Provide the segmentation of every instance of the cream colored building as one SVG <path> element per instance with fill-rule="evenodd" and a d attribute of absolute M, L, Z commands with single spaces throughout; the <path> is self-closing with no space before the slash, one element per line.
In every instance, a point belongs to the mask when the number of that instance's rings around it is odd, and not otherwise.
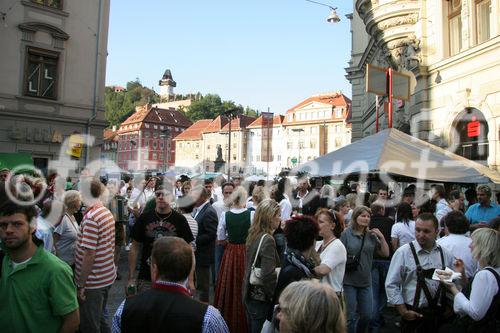
<path fill-rule="evenodd" d="M 269 176 L 273 177 L 279 174 L 286 165 L 286 150 L 283 148 L 286 141 L 284 136 L 285 132 L 283 125 L 284 115 L 275 115 L 272 122 L 267 123 L 267 120 L 263 120 L 263 116 L 261 116 L 248 126 L 249 132 L 247 151 L 247 165 L 246 170 L 247 174 L 258 175 L 267 175 L 269 170 Z M 271 135 L 267 135 L 268 129 Z"/>
<path fill-rule="evenodd" d="M 500 113 L 500 78 L 497 74 L 500 70 L 500 0 L 437 0 L 433 1 L 415 0 L 356 0 L 351 18 L 352 44 L 351 60 L 347 69 L 347 77 L 352 84 L 352 129 L 353 141 L 375 132 L 375 96 L 365 92 L 366 64 L 372 64 L 405 72 L 411 76 L 411 99 L 407 102 L 394 102 L 394 126 L 407 132 L 466 157 L 483 163 L 495 169 L 500 169 L 500 145 L 499 141 Z M 382 128 L 386 127 L 385 115 L 381 112 L 380 121 Z"/>
<path fill-rule="evenodd" d="M 311 96 L 289 110 L 288 110 L 282 123 L 284 135 L 283 148 L 284 146 L 283 166 L 290 167 L 309 161 L 351 143 L 351 127 L 348 121 L 351 105 L 351 100 L 339 92 L 333 92 Z"/>
<path fill-rule="evenodd" d="M 83 167 L 85 161 L 99 160 L 103 134 L 106 124 L 104 116 L 104 92 L 110 0 L 92 1 L 68 1 L 24 0 L 3 2 L 0 29 L 0 74 L 0 152 L 31 154 L 37 167 L 46 171 L 50 161 L 57 159 L 61 150 L 61 142 L 75 132 L 82 134 L 89 133 L 97 139 L 87 155 L 86 149 L 80 159 L 80 167 Z"/>
<path fill-rule="evenodd" d="M 231 149 L 229 157 L 229 122 L 227 118 L 222 116 L 217 117 L 204 131 L 203 136 L 204 150 L 205 152 L 203 166 L 204 171 L 216 172 L 214 162 L 217 158 L 218 146 L 220 146 L 222 158 L 226 163 L 224 167 L 224 173 L 227 173 L 228 163 L 229 162 L 232 173 L 244 173 L 247 163 L 248 127 L 256 118 L 241 115 L 231 121 Z"/>
<path fill-rule="evenodd" d="M 214 121 L 210 119 L 204 119 L 196 122 L 173 139 L 176 149 L 176 155 L 175 164 L 176 168 L 191 170 L 196 173 L 203 172 L 203 162 L 205 154 L 203 138 L 203 131 Z"/>

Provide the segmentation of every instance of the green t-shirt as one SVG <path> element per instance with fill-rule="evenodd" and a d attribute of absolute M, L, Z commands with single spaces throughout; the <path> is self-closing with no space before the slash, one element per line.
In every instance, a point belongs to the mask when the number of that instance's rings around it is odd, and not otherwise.
<path fill-rule="evenodd" d="M 71 268 L 64 262 L 39 246 L 35 254 L 28 262 L 21 264 L 14 268 L 8 254 L 4 258 L 2 264 L 2 276 L 0 282 L 0 331 L 4 333 L 13 332 L 57 332 L 61 326 L 63 316 L 72 312 L 78 308 L 76 289 Z"/>

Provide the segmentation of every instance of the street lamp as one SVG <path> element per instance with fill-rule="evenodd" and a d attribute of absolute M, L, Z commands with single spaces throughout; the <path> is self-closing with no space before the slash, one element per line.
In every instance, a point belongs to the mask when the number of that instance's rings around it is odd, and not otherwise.
<path fill-rule="evenodd" d="M 240 109 L 238 108 L 233 108 L 223 112 L 223 116 L 224 115 L 229 118 L 229 126 L 228 130 L 229 134 L 228 145 L 228 159 L 227 163 L 228 167 L 227 173 L 228 181 L 230 181 L 231 165 L 231 128 L 232 124 L 231 124 L 233 119 L 237 118 L 240 113 Z"/>
<path fill-rule="evenodd" d="M 298 164 L 300 164 L 301 160 L 300 161 L 301 155 L 301 133 L 305 131 L 304 130 L 303 128 L 296 128 L 291 130 L 294 132 L 298 132 L 299 138 L 298 142 L 299 148 L 298 160 Z"/>
<path fill-rule="evenodd" d="M 304 0 L 306 1 L 320 5 L 325 6 L 330 8 L 330 13 L 327 18 L 327 22 L 332 23 L 336 23 L 340 22 L 340 18 L 336 12 L 337 8 L 338 7 L 333 7 L 329 5 L 319 2 L 311 0 Z"/>
<path fill-rule="evenodd" d="M 163 140 L 164 146 L 164 148 L 166 151 L 163 161 L 163 172 L 166 172 L 168 167 L 169 155 L 168 140 L 170 136 L 170 131 L 167 127 L 166 129 L 162 130 L 160 136 Z M 166 165 L 165 167 L 165 163 L 167 163 Z"/>

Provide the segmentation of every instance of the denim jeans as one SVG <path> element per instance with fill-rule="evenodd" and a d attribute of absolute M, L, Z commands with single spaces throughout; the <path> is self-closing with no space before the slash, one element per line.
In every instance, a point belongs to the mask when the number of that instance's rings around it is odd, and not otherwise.
<path fill-rule="evenodd" d="M 271 303 L 250 299 L 246 299 L 244 302 L 246 310 L 246 314 L 248 327 L 248 333 L 261 333 L 262 328 L 270 309 L 271 309 L 272 305 Z"/>
<path fill-rule="evenodd" d="M 373 307 L 372 318 L 369 325 L 369 332 L 378 333 L 382 323 L 382 311 L 386 305 L 387 299 L 385 288 L 385 282 L 390 263 L 390 260 L 373 260 L 371 275 L 372 275 L 372 283 L 373 303 Z"/>
<path fill-rule="evenodd" d="M 344 285 L 344 292 L 347 310 L 347 327 L 348 333 L 364 333 L 368 327 L 372 313 L 372 287 L 357 287 L 346 285 Z"/>
<path fill-rule="evenodd" d="M 95 333 L 99 332 L 104 333 L 112 332 L 108 324 L 106 310 L 106 305 L 110 286 L 97 289 L 89 289 L 85 290 L 86 301 L 80 302 L 80 332 L 84 333 L 88 332 Z"/>

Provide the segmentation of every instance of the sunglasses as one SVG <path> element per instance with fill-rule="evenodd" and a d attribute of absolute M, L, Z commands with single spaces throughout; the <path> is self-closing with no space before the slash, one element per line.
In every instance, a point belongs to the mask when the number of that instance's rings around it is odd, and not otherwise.
<path fill-rule="evenodd" d="M 158 198 L 163 196 L 164 197 L 168 195 L 170 193 L 162 191 L 157 191 L 159 192 L 155 192 L 155 196 Z"/>

